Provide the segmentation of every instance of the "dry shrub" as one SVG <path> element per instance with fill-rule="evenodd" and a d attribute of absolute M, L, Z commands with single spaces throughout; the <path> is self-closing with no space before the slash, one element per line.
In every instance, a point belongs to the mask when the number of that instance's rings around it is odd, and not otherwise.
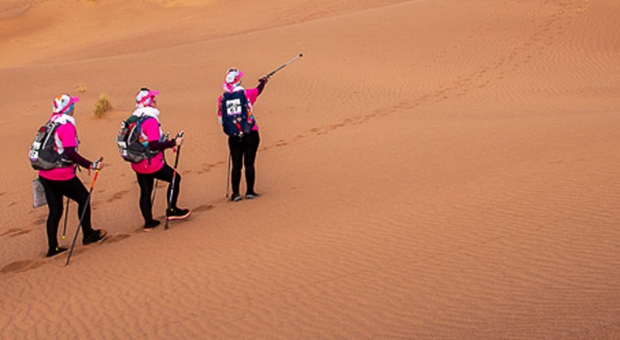
<path fill-rule="evenodd" d="M 79 84 L 77 85 L 76 86 L 76 90 L 80 93 L 84 93 L 88 90 L 87 89 L 84 85 L 80 84 Z"/>
<path fill-rule="evenodd" d="M 111 110 L 112 109 L 112 105 L 109 96 L 106 94 L 100 94 L 100 95 L 95 105 L 93 112 L 95 117 L 98 118 L 102 118 L 105 114 L 107 112 Z"/>

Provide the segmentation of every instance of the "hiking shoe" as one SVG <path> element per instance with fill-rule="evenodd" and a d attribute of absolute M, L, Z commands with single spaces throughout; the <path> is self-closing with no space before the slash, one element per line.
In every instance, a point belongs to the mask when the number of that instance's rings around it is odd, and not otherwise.
<path fill-rule="evenodd" d="M 242 197 L 238 194 L 232 194 L 231 198 L 231 202 L 237 202 L 242 200 Z"/>
<path fill-rule="evenodd" d="M 151 231 L 155 228 L 161 224 L 162 223 L 158 220 L 151 220 L 146 222 L 145 223 L 143 229 L 146 232 Z"/>
<path fill-rule="evenodd" d="M 67 248 L 61 247 L 55 247 L 57 248 L 49 249 L 47 254 L 46 257 L 52 257 L 64 252 L 68 250 Z"/>
<path fill-rule="evenodd" d="M 246 192 L 245 198 L 248 199 L 254 199 L 260 196 L 260 195 L 254 192 L 248 192 L 247 194 Z"/>
<path fill-rule="evenodd" d="M 189 209 L 171 208 L 166 210 L 166 216 L 168 220 L 180 220 L 185 219 L 190 216 L 191 212 Z"/>
<path fill-rule="evenodd" d="M 107 231 L 102 229 L 98 229 L 100 230 L 93 230 L 93 232 L 87 237 L 83 238 L 82 244 L 85 245 L 96 243 L 103 241 L 107 235 Z"/>

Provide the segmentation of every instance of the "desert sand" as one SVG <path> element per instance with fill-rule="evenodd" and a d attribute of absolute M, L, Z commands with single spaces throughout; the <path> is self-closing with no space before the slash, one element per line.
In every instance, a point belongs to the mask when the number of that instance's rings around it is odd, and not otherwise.
<path fill-rule="evenodd" d="M 165 0 L 0 0 L 0 158 L 3 162 L 0 183 L 0 339 L 620 339 L 620 133 L 620 3 L 616 0 L 409 0 L 279 1 Z M 100 172 L 92 197 L 94 227 L 109 230 L 107 242 L 95 245 L 77 245 L 68 267 L 65 255 L 45 259 L 47 207 L 31 208 L 33 171 L 25 157 L 36 130 L 49 118 L 53 98 L 64 92 L 82 98 L 75 108 L 81 155 L 93 160 L 102 156 L 107 166 Z M 134 108 L 134 95 L 143 85 L 157 90 L 163 131 L 187 133 L 177 169 L 182 176 L 180 206 L 193 209 L 191 218 L 144 234 L 135 175 L 120 157 L 114 140 L 121 122 Z M 226 200 L 228 148 L 215 112 L 226 70 L 234 65 L 244 71 L 244 87 L 255 87 L 259 78 L 300 53 L 304 56 L 273 76 L 254 107 L 262 138 L 257 161 L 257 200 L 232 203 Z M 108 94 L 114 110 L 96 119 L 92 110 L 100 94 Z M 70 245 L 78 223 L 76 204 L 71 204 L 64 246 Z M 165 185 L 159 185 L 154 214 L 163 221 Z M 94 176 L 84 171 L 78 175 L 88 188 Z"/>

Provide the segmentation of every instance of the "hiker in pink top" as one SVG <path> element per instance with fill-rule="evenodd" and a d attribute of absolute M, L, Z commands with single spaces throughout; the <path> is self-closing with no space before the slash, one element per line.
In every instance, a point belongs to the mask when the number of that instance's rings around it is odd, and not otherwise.
<path fill-rule="evenodd" d="M 135 171 L 140 189 L 139 205 L 145 222 L 143 231 L 151 231 L 162 222 L 153 218 L 151 196 L 154 186 L 155 179 L 161 180 L 170 183 L 175 175 L 174 186 L 168 185 L 167 198 L 170 205 L 166 210 L 166 219 L 171 220 L 178 220 L 187 218 L 192 212 L 188 209 L 177 208 L 177 202 L 180 188 L 181 176 L 164 161 L 164 150 L 179 147 L 183 144 L 184 138 L 180 136 L 170 140 L 166 139 L 160 127 L 159 117 L 160 113 L 155 97 L 160 92 L 143 88 L 136 94 L 136 108 L 132 115 L 143 118 L 147 117 L 141 124 L 141 138 L 151 151 L 156 151 L 155 155 L 138 163 L 132 163 L 131 167 Z"/>
<path fill-rule="evenodd" d="M 260 142 L 260 138 L 253 112 L 253 106 L 268 80 L 267 76 L 259 79 L 259 84 L 256 88 L 244 89 L 241 85 L 243 73 L 235 68 L 231 68 L 227 72 L 223 88 L 225 92 L 218 98 L 218 120 L 228 138 L 228 142 L 232 164 L 231 178 L 232 192 L 231 201 L 236 202 L 241 200 L 240 190 L 241 170 L 245 166 L 246 190 L 245 199 L 253 199 L 259 196 L 254 190 L 255 178 L 255 159 Z"/>
<path fill-rule="evenodd" d="M 97 230 L 92 228 L 90 208 L 88 201 L 89 192 L 75 174 L 76 167 L 80 166 L 86 169 L 93 169 L 100 170 L 104 167 L 102 162 L 91 162 L 80 155 L 77 151 L 79 141 L 77 137 L 76 122 L 73 116 L 75 111 L 75 103 L 79 101 L 79 98 L 64 94 L 55 98 L 53 105 L 53 112 L 49 120 L 60 124 L 54 134 L 56 152 L 65 159 L 60 166 L 49 170 L 39 170 L 38 175 L 44 189 L 49 211 L 46 225 L 48 242 L 48 247 L 47 257 L 55 256 L 67 250 L 67 248 L 59 246 L 57 239 L 58 228 L 63 212 L 63 196 L 78 202 L 78 218 L 83 217 L 82 223 L 83 243 L 85 245 L 103 240 L 107 233 L 104 229 Z"/>

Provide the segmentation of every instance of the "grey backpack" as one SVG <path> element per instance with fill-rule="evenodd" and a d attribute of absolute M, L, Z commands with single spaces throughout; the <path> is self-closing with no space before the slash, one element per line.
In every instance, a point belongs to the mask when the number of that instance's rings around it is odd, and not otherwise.
<path fill-rule="evenodd" d="M 47 124 L 39 128 L 30 148 L 29 157 L 32 168 L 36 170 L 49 170 L 55 168 L 68 166 L 74 163 L 63 154 L 59 154 L 56 149 L 54 135 L 57 129 L 60 124 L 55 122 L 49 121 Z"/>

